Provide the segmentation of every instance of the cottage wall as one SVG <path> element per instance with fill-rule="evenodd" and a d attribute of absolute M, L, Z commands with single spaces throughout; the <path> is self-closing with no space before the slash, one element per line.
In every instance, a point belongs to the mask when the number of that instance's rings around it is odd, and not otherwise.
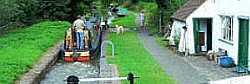
<path fill-rule="evenodd" d="M 174 36 L 179 36 L 180 34 L 180 30 L 184 25 L 185 27 L 185 22 L 177 21 L 179 20 L 174 20 L 172 25 L 172 29 L 174 29 L 170 32 L 174 32 L 173 35 Z"/>
<path fill-rule="evenodd" d="M 190 55 L 191 54 L 194 54 L 195 52 L 194 43 L 194 39 L 193 30 L 194 32 L 193 27 L 193 18 L 214 18 L 212 17 L 216 15 L 214 11 L 213 13 L 214 7 L 213 8 L 214 4 L 210 4 L 213 2 L 209 1 L 205 1 L 207 2 L 203 3 L 203 5 L 202 5 L 196 10 L 186 19 L 187 29 L 186 38 L 187 36 L 186 41 L 186 43 L 189 50 Z"/>
<path fill-rule="evenodd" d="M 172 26 L 172 28 L 170 38 L 171 43 L 174 44 L 173 40 L 174 42 L 174 38 L 175 36 L 180 37 L 180 35 L 181 31 L 179 31 L 183 28 L 182 27 L 186 25 L 185 22 L 177 21 L 179 20 L 174 20 Z"/>
<path fill-rule="evenodd" d="M 216 22 L 213 23 L 218 26 L 215 27 L 221 28 L 221 21 L 222 21 L 220 16 L 219 15 L 226 15 L 233 16 L 233 41 L 227 41 L 230 43 L 224 42 L 223 42 L 221 34 L 221 29 L 219 29 L 216 31 L 215 32 L 219 33 L 218 34 L 216 38 L 217 39 L 216 42 L 217 43 L 215 48 L 213 49 L 217 50 L 218 48 L 222 48 L 228 51 L 228 55 L 234 58 L 236 65 L 238 62 L 238 50 L 239 28 L 239 22 L 238 20 L 239 16 L 245 16 L 250 17 L 250 5 L 249 7 L 250 1 L 248 0 L 218 0 L 215 2 L 216 8 L 220 8 L 219 9 L 215 11 L 219 14 L 216 16 L 215 15 Z M 247 55 L 250 56 L 250 54 L 249 52 L 249 55 Z M 249 57 L 249 61 L 250 59 L 250 57 Z M 228 3 L 225 3 L 226 2 Z M 250 47 L 249 48 L 250 50 Z"/>
<path fill-rule="evenodd" d="M 212 48 L 214 51 L 218 51 L 219 48 L 227 50 L 229 56 L 234 58 L 236 64 L 237 62 L 238 64 L 238 34 L 239 30 L 238 19 L 239 16 L 245 16 L 250 17 L 250 0 L 209 0 L 207 1 L 190 15 L 186 20 L 187 28 L 188 28 L 187 33 L 187 39 L 186 37 L 187 42 L 186 43 L 188 48 L 190 53 L 195 53 L 193 35 L 193 23 L 192 19 L 195 18 L 212 18 L 212 30 L 213 35 L 212 37 L 213 39 L 212 44 L 213 42 Z M 233 41 L 229 41 L 222 39 L 221 28 L 222 20 L 221 15 L 226 16 L 233 16 Z M 250 56 L 250 48 L 249 46 L 249 55 L 247 55 Z M 250 59 L 250 57 L 249 57 L 249 61 Z"/>

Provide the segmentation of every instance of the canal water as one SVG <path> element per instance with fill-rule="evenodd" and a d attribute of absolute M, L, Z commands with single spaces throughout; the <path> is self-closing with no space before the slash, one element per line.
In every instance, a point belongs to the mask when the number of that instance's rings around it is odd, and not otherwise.
<path fill-rule="evenodd" d="M 39 83 L 44 84 L 66 84 L 66 78 L 71 75 L 74 75 L 80 78 L 80 79 L 87 78 L 95 78 L 99 77 L 99 64 L 97 60 L 93 60 L 89 62 L 84 63 L 82 62 L 76 62 L 68 63 L 64 62 L 61 60 L 59 60 L 55 65 L 51 67 L 49 72 L 45 75 L 45 78 Z M 93 82 L 81 82 L 78 84 L 99 84 L 99 82 L 97 81 Z"/>

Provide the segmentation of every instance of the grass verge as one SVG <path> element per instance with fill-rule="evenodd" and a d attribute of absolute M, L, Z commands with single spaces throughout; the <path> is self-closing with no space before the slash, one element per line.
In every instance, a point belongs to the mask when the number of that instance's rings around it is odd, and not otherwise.
<path fill-rule="evenodd" d="M 163 38 L 156 35 L 155 35 L 153 36 L 157 43 L 161 45 L 162 46 L 167 46 L 168 45 L 168 41 L 165 41 L 162 39 Z"/>
<path fill-rule="evenodd" d="M 111 33 L 109 39 L 114 43 L 115 47 L 115 56 L 114 60 L 109 58 L 108 57 L 108 62 L 111 63 L 113 63 L 117 65 L 119 70 L 119 75 L 122 76 L 128 76 L 126 75 L 130 72 L 133 72 L 136 76 L 140 76 L 141 78 L 135 80 L 135 84 L 175 84 L 175 81 L 171 79 L 171 77 L 166 74 L 160 67 L 159 65 L 150 54 L 150 53 L 145 50 L 143 46 L 140 42 L 135 32 L 126 32 L 126 33 L 119 35 L 114 34 L 116 33 Z M 122 84 L 129 84 L 129 82 L 127 81 L 122 81 Z"/>
<path fill-rule="evenodd" d="M 29 68 L 31 68 L 34 63 L 39 60 L 39 59 L 42 55 L 48 48 L 53 46 L 58 41 L 63 38 L 64 34 L 64 29 L 70 25 L 68 22 L 56 21 L 46 21 L 34 25 L 30 27 L 26 28 L 19 29 L 13 30 L 8 33 L 1 36 L 0 37 L 0 44 L 1 42 L 0 49 L 0 53 L 1 57 L 0 62 L 0 74 L 1 72 L 0 79 L 0 84 L 13 84 L 14 80 L 19 77 L 22 73 L 26 72 Z"/>
<path fill-rule="evenodd" d="M 112 20 L 112 24 L 109 26 L 114 27 L 116 26 L 114 25 L 119 25 L 120 26 L 121 25 L 125 27 L 126 28 L 135 28 L 136 27 L 135 23 L 135 19 L 136 17 L 134 13 L 130 13 L 124 17 L 116 17 L 116 18 Z"/>

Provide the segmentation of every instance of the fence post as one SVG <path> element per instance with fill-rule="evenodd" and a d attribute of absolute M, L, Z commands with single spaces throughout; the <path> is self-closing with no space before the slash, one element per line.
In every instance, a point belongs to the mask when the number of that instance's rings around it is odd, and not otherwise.
<path fill-rule="evenodd" d="M 130 80 L 130 84 L 134 84 L 134 77 L 133 73 L 129 72 L 128 77 L 129 82 Z"/>
<path fill-rule="evenodd" d="M 79 78 L 76 76 L 72 75 L 68 77 L 67 80 L 67 84 L 78 84 L 79 82 Z"/>

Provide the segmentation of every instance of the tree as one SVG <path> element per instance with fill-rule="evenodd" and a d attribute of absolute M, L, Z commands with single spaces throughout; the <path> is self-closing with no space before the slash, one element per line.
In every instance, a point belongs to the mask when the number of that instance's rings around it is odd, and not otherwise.
<path fill-rule="evenodd" d="M 157 2 L 160 15 L 160 19 L 159 17 L 160 21 L 159 21 L 160 23 L 159 24 L 163 25 L 167 25 L 165 24 L 170 23 L 170 17 L 176 10 L 177 12 L 177 9 L 183 5 L 187 0 L 156 0 L 156 2 Z M 161 27 L 159 28 L 160 30 L 161 33 Z"/>
<path fill-rule="evenodd" d="M 156 0 L 157 5 L 158 3 L 158 8 L 162 9 L 166 9 L 169 4 L 169 0 Z"/>
<path fill-rule="evenodd" d="M 16 4 L 16 0 L 0 0 L 1 5 L 0 6 L 0 14 L 1 12 L 0 17 L 0 22 L 1 20 L 0 26 L 2 26 L 8 23 L 14 19 L 14 17 L 18 15 L 20 11 L 16 8 L 18 8 L 18 4 Z"/>
<path fill-rule="evenodd" d="M 0 6 L 0 29 L 1 27 L 1 26 L 9 24 L 14 22 L 15 23 L 19 23 L 27 25 L 30 25 L 34 23 L 44 19 L 55 20 L 66 20 L 72 22 L 75 18 L 77 15 L 82 14 L 91 13 L 91 9 L 97 6 L 93 6 L 93 2 L 99 1 L 103 1 L 101 0 L 0 0 L 1 5 Z M 108 1 L 110 0 L 105 0 Z"/>
<path fill-rule="evenodd" d="M 76 16 L 82 14 L 86 14 L 91 13 L 91 5 L 97 0 L 70 0 L 68 4 L 67 3 L 67 7 L 71 9 L 71 11 L 69 11 L 69 16 L 70 14 L 71 20 L 69 21 L 74 21 L 72 20 L 76 19 Z"/>
<path fill-rule="evenodd" d="M 163 21 L 164 19 L 163 20 L 164 15 L 163 17 L 164 14 L 163 13 L 164 9 L 167 9 L 169 5 L 169 0 L 156 0 L 156 1 L 158 5 L 158 11 L 160 15 L 159 16 L 159 32 L 162 33 L 163 33 L 162 30 Z"/>
<path fill-rule="evenodd" d="M 37 0 L 17 0 L 18 7 L 17 10 L 19 11 L 18 15 L 15 16 L 17 21 L 25 24 L 30 25 L 37 21 L 37 15 L 36 17 L 38 6 L 39 5 Z"/>
<path fill-rule="evenodd" d="M 38 18 L 44 19 L 59 20 L 68 20 L 66 19 L 70 17 L 69 16 L 68 14 L 71 9 L 66 6 L 67 5 L 67 1 L 65 0 L 39 0 L 39 5 L 40 3 L 39 10 L 41 11 L 37 11 L 40 13 L 38 13 L 40 17 Z"/>

